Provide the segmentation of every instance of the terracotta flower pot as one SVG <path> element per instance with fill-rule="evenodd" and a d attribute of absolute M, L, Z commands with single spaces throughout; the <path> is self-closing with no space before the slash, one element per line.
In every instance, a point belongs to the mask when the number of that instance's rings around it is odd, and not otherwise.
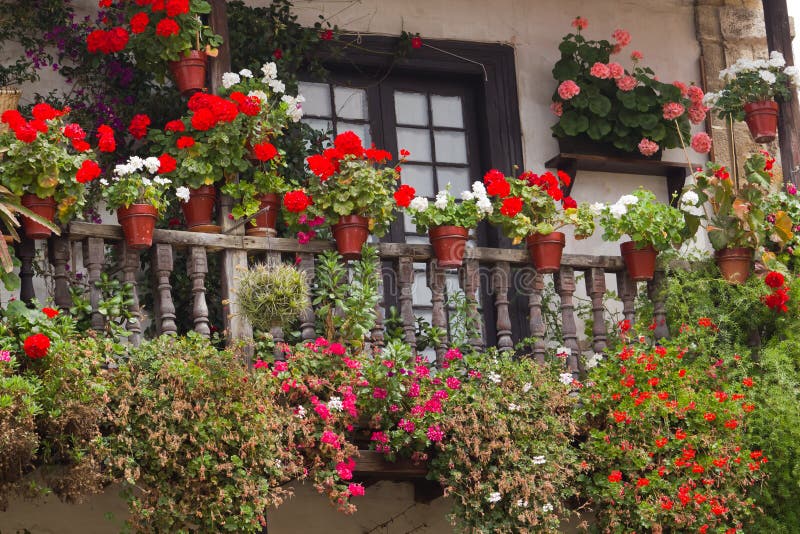
<path fill-rule="evenodd" d="M 254 219 L 255 227 L 248 227 L 245 233 L 250 236 L 265 237 L 271 235 L 275 235 L 275 229 L 277 221 L 277 217 L 280 206 L 280 199 L 278 195 L 274 193 L 266 193 L 261 195 L 259 210 L 265 210 L 257 215 Z"/>
<path fill-rule="evenodd" d="M 23 195 L 21 200 L 21 204 L 39 216 L 52 222 L 55 217 L 57 203 L 51 196 L 43 199 L 33 194 L 28 193 Z M 22 216 L 21 220 L 23 228 L 27 237 L 36 240 L 49 238 L 52 234 L 51 230 L 45 226 L 27 217 Z"/>
<path fill-rule="evenodd" d="M 754 249 L 741 247 L 739 248 L 726 248 L 715 252 L 715 259 L 724 280 L 736 284 L 744 283 L 749 277 L 754 253 Z"/>
<path fill-rule="evenodd" d="M 204 51 L 191 50 L 178 61 L 171 61 L 168 65 L 173 81 L 181 94 L 188 97 L 204 88 L 206 84 L 207 56 Z"/>
<path fill-rule="evenodd" d="M 127 245 L 133 249 L 142 249 L 149 248 L 152 244 L 154 230 L 158 215 L 156 208 L 150 204 L 132 204 L 128 208 L 122 207 L 118 208 L 117 213 L 117 217 L 123 231 Z"/>
<path fill-rule="evenodd" d="M 216 188 L 212 185 L 206 185 L 196 189 L 190 189 L 190 196 L 187 202 L 182 203 L 182 207 L 188 230 L 195 232 L 220 233 L 220 227 L 214 224 L 212 217 L 216 199 Z"/>
<path fill-rule="evenodd" d="M 623 259 L 630 278 L 635 282 L 652 280 L 654 276 L 657 255 L 658 253 L 652 245 L 637 249 L 633 241 L 621 243 L 620 248 Z"/>
<path fill-rule="evenodd" d="M 560 268 L 562 255 L 565 244 L 565 235 L 560 232 L 553 232 L 549 234 L 535 234 L 527 237 L 526 242 L 532 263 L 538 272 L 544 274 L 557 272 Z"/>
<path fill-rule="evenodd" d="M 778 103 L 774 101 L 761 101 L 761 102 L 744 103 L 745 119 L 753 139 L 757 143 L 767 143 L 771 142 L 776 138 L 778 121 Z"/>
<path fill-rule="evenodd" d="M 456 268 L 461 266 L 468 237 L 468 229 L 460 226 L 444 225 L 429 228 L 429 238 L 432 245 L 437 261 L 438 266 L 443 269 Z"/>
<path fill-rule="evenodd" d="M 338 252 L 344 259 L 348 260 L 359 259 L 361 256 L 361 251 L 363 246 L 366 242 L 369 235 L 369 219 L 358 215 L 348 215 L 340 217 L 339 222 L 333 225 L 332 229 Z"/>

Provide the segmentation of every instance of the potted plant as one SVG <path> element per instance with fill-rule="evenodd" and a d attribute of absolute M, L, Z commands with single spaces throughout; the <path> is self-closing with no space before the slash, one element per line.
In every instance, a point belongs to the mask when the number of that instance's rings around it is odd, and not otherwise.
<path fill-rule="evenodd" d="M 179 91 L 185 96 L 189 96 L 205 87 L 208 56 L 217 54 L 217 48 L 222 42 L 222 38 L 203 22 L 202 17 L 211 13 L 211 4 L 205 0 L 174 0 L 167 2 L 150 2 L 146 1 L 128 2 L 119 7 L 113 7 L 111 2 L 106 2 L 106 7 L 120 12 L 107 14 L 102 19 L 109 29 L 96 29 L 87 36 L 87 47 L 90 53 L 112 54 L 120 52 L 129 46 L 135 56 L 137 64 L 150 70 L 163 79 L 168 69 Z M 122 19 L 129 21 L 126 26 L 114 26 L 113 22 Z"/>
<path fill-rule="evenodd" d="M 116 165 L 111 180 L 101 179 L 102 191 L 109 212 L 117 211 L 117 218 L 122 227 L 127 245 L 133 249 L 142 249 L 151 247 L 156 221 L 168 205 L 167 193 L 171 180 L 161 175 L 174 171 L 174 160 L 167 155 L 161 158 L 149 157 L 144 159 L 137 156 L 130 157 L 125 163 Z"/>
<path fill-rule="evenodd" d="M 700 124 L 705 120 L 706 109 L 702 103 L 703 91 L 697 86 L 688 87 L 681 82 L 667 83 L 657 80 L 652 69 L 638 65 L 643 55 L 636 50 L 629 56 L 633 64 L 629 70 L 613 59 L 630 43 L 630 34 L 618 28 L 613 34 L 613 42 L 606 40 L 587 40 L 580 32 L 589 24 L 582 17 L 577 17 L 571 22 L 576 31 L 565 36 L 559 46 L 561 56 L 554 66 L 552 73 L 558 85 L 553 95 L 551 109 L 558 117 L 558 122 L 552 127 L 553 135 L 558 138 L 562 152 L 595 153 L 629 156 L 637 151 L 644 157 L 660 158 L 661 149 L 689 145 L 691 123 Z"/>
<path fill-rule="evenodd" d="M 632 194 L 622 196 L 615 204 L 596 207 L 600 213 L 600 221 L 604 230 L 603 239 L 607 241 L 617 241 L 626 234 L 631 240 L 621 244 L 620 249 L 626 268 L 631 279 L 636 282 L 650 280 L 654 275 L 657 254 L 684 241 L 691 236 L 686 234 L 686 226 L 683 213 L 678 209 L 658 201 L 653 193 L 640 188 Z"/>
<path fill-rule="evenodd" d="M 225 96 L 238 103 L 242 115 L 242 125 L 245 130 L 245 151 L 252 168 L 225 183 L 221 191 L 234 199 L 232 213 L 235 218 L 255 216 L 251 227 L 247 229 L 248 235 L 264 236 L 274 232 L 278 211 L 280 207 L 280 195 L 289 189 L 283 177 L 286 168 L 283 151 L 272 144 L 278 141 L 289 124 L 298 122 L 302 116 L 302 96 L 285 95 L 285 86 L 277 76 L 277 67 L 272 61 L 262 65 L 263 77 L 255 77 L 250 70 L 244 69 L 237 73 L 229 72 L 222 75 Z"/>
<path fill-rule="evenodd" d="M 766 228 L 764 246 L 767 259 L 774 258 L 789 268 L 790 272 L 797 272 L 800 259 L 800 198 L 797 187 L 791 183 L 787 183 L 783 189 L 768 196 L 764 207 Z M 767 165 L 771 166 L 775 160 L 771 158 L 767 158 Z"/>
<path fill-rule="evenodd" d="M 392 158 L 387 151 L 374 148 L 365 149 L 360 138 L 352 130 L 336 135 L 333 146 L 321 153 L 306 158 L 311 174 L 308 181 L 307 192 L 299 191 L 307 197 L 301 200 L 300 194 L 284 195 L 284 205 L 289 213 L 289 219 L 296 228 L 302 221 L 315 221 L 324 220 L 324 224 L 331 228 L 339 253 L 346 259 L 358 259 L 361 255 L 361 250 L 370 233 L 379 237 L 384 235 L 394 217 L 394 207 L 393 194 L 400 176 L 398 168 L 381 166 Z"/>
<path fill-rule="evenodd" d="M 488 195 L 494 198 L 494 208 L 489 220 L 500 227 L 515 245 L 525 240 L 534 266 L 539 273 L 553 273 L 559 270 L 566 236 L 558 230 L 568 225 L 573 225 L 576 240 L 586 238 L 594 233 L 594 216 L 587 203 L 578 204 L 571 197 L 563 195 L 562 187 L 570 186 L 570 177 L 561 170 L 557 176 L 548 171 L 541 175 L 528 171 L 515 178 L 507 176 L 493 168 L 483 177 Z"/>
<path fill-rule="evenodd" d="M 470 229 L 474 229 L 481 220 L 492 212 L 493 206 L 481 182 L 474 182 L 471 191 L 461 192 L 460 201 L 454 198 L 447 189 L 437 193 L 435 201 L 431 204 L 426 197 L 416 197 L 414 188 L 404 184 L 399 187 L 394 196 L 398 206 L 409 212 L 418 232 L 429 231 L 429 237 L 439 267 L 444 269 L 461 267 Z"/>
<path fill-rule="evenodd" d="M 226 180 L 251 168 L 245 147 L 247 136 L 244 119 L 247 115 L 240 110 L 244 107 L 234 100 L 205 93 L 195 93 L 188 101 L 188 113 L 182 118 L 167 122 L 163 131 L 152 130 L 149 137 L 157 151 L 169 154 L 176 159 L 177 165 L 173 180 L 176 186 L 187 187 L 190 191 L 189 199 L 181 204 L 189 231 L 219 233 L 220 227 L 214 223 L 212 215 L 216 200 L 215 184 Z"/>
<path fill-rule="evenodd" d="M 755 251 L 764 240 L 766 217 L 764 210 L 767 200 L 773 193 L 771 183 L 771 172 L 767 167 L 773 164 L 763 153 L 755 153 L 746 160 L 744 167 L 744 183 L 734 183 L 725 167 L 715 162 L 708 162 L 703 170 L 694 173 L 694 183 L 685 187 L 681 201 L 688 227 L 695 229 L 703 223 L 715 253 L 715 258 L 724 279 L 732 283 L 743 283 L 749 276 Z"/>
<path fill-rule="evenodd" d="M 0 135 L 0 155 L 0 173 L 4 178 L 3 184 L 16 196 L 21 198 L 21 204 L 46 221 L 54 221 L 57 213 L 60 223 L 67 223 L 84 206 L 84 184 L 97 178 L 101 171 L 99 165 L 93 160 L 94 154 L 86 140 L 86 132 L 76 123 L 65 123 L 64 118 L 70 109 L 57 110 L 44 102 L 33 106 L 31 120 L 26 119 L 16 110 L 9 110 L 2 114 L 2 120 L 11 130 Z M 22 220 L 26 235 L 32 239 L 45 239 L 52 234 L 52 225 L 43 225 L 40 220 L 23 216 Z"/>
<path fill-rule="evenodd" d="M 786 66 L 784 58 L 780 52 L 772 51 L 768 60 L 752 60 L 741 58 L 732 65 L 720 72 L 720 78 L 725 81 L 725 85 L 719 93 L 710 93 L 706 95 L 706 103 L 717 109 L 720 118 L 746 122 L 755 143 L 769 143 L 775 139 L 777 131 L 779 101 L 784 101 L 790 98 L 800 79 L 800 68 L 793 66 Z"/>

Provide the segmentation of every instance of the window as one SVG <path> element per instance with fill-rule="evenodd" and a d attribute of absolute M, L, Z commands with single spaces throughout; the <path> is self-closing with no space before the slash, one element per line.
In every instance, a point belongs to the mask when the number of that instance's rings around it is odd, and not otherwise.
<path fill-rule="evenodd" d="M 521 141 L 512 48 L 506 46 L 471 43 L 430 43 L 466 60 L 426 47 L 414 51 L 409 58 L 392 63 L 391 54 L 395 41 L 390 38 L 362 36 L 359 48 L 346 49 L 345 54 L 333 54 L 327 66 L 331 73 L 328 84 L 309 80 L 300 84 L 300 92 L 305 96 L 304 121 L 316 129 L 337 133 L 349 130 L 356 132 L 365 142 L 388 150 L 396 157 L 400 149 L 407 149 L 411 154 L 403 166 L 402 179 L 417 190 L 418 194 L 432 198 L 447 186 L 456 197 L 492 166 L 510 173 L 514 165 L 521 165 Z M 427 285 L 425 264 L 415 264 L 414 303 L 416 315 L 431 320 L 431 294 Z M 393 242 L 428 243 L 427 235 L 419 235 L 408 217 L 400 217 L 383 240 Z M 483 225 L 477 230 L 477 245 L 498 246 L 504 242 L 498 234 Z M 491 343 L 494 337 L 493 306 L 486 306 L 484 316 L 487 341 Z M 458 274 L 453 269 L 446 274 L 447 294 L 459 288 Z M 386 306 L 395 304 L 395 296 L 387 295 Z M 489 296 L 482 290 L 478 300 L 488 302 Z M 525 322 L 524 311 L 519 319 L 522 326 Z M 383 52 L 376 55 L 362 50 Z"/>

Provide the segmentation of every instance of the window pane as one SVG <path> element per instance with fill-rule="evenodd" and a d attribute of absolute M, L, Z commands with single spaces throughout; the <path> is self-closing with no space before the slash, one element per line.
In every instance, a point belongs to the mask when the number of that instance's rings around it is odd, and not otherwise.
<path fill-rule="evenodd" d="M 424 129 L 397 128 L 397 142 L 398 150 L 406 149 L 410 152 L 409 160 L 431 162 L 431 147 L 429 131 Z"/>
<path fill-rule="evenodd" d="M 406 235 L 405 239 L 405 243 L 410 244 L 429 244 L 429 240 L 427 236 Z M 413 229 L 413 224 L 408 223 Z"/>
<path fill-rule="evenodd" d="M 365 147 L 369 147 L 371 143 L 371 139 L 369 131 L 369 125 L 367 124 L 352 123 L 346 122 L 337 122 L 337 134 L 347 131 L 352 131 L 360 137 Z"/>
<path fill-rule="evenodd" d="M 451 97 L 447 96 L 432 95 L 431 100 L 433 126 L 446 127 L 463 128 L 463 110 L 460 96 Z"/>
<path fill-rule="evenodd" d="M 466 144 L 466 137 L 464 132 L 442 131 L 434 132 L 436 161 L 450 163 L 467 163 Z"/>
<path fill-rule="evenodd" d="M 412 221 L 411 217 L 407 212 L 403 212 L 404 232 L 409 233 L 416 233 L 416 229 L 415 225 Z M 410 236 L 406 241 L 410 243 L 414 242 L 428 244 L 428 237 L 420 236 L 421 241 L 410 241 Z"/>
<path fill-rule="evenodd" d="M 421 271 L 415 271 L 414 282 L 412 287 L 413 301 L 413 305 L 431 306 L 432 294 L 427 285 L 426 273 L 425 273 L 424 269 Z"/>
<path fill-rule="evenodd" d="M 303 118 L 302 121 L 310 126 L 316 130 L 320 131 L 324 133 L 329 131 L 332 127 L 330 120 L 323 119 L 309 118 Z"/>
<path fill-rule="evenodd" d="M 358 119 L 365 120 L 367 117 L 366 98 L 364 89 L 356 89 L 345 87 L 336 86 L 334 89 L 334 97 L 337 117 L 347 119 Z"/>
<path fill-rule="evenodd" d="M 463 168 L 441 167 L 437 165 L 438 189 L 441 190 L 445 189 L 449 182 L 451 191 L 454 196 L 459 197 L 461 192 L 471 188 L 469 169 Z"/>
<path fill-rule="evenodd" d="M 433 175 L 433 171 L 431 167 L 419 165 L 406 164 L 402 165 L 401 178 L 401 182 L 409 185 L 415 188 L 417 196 L 433 197 L 435 195 Z"/>
<path fill-rule="evenodd" d="M 417 93 L 410 93 L 397 91 L 394 93 L 395 99 L 395 111 L 398 124 L 424 126 L 428 126 L 428 112 L 427 99 L 425 94 Z"/>
<path fill-rule="evenodd" d="M 328 84 L 321 83 L 299 82 L 299 92 L 304 96 L 306 100 L 303 104 L 303 111 L 305 115 L 309 115 L 331 117 L 331 108 L 329 88 Z"/>

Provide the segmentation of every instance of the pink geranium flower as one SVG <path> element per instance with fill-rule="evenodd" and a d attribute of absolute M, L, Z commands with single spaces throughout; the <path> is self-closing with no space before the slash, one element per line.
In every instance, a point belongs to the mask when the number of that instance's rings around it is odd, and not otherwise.
<path fill-rule="evenodd" d="M 710 152 L 712 144 L 712 140 L 708 134 L 704 132 L 699 132 L 692 137 L 691 144 L 692 149 L 699 153 L 704 154 Z"/>
<path fill-rule="evenodd" d="M 620 79 L 616 80 L 616 84 L 619 89 L 624 92 L 628 92 L 632 90 L 636 87 L 638 83 L 636 79 L 632 76 L 627 75 L 620 78 Z"/>
<path fill-rule="evenodd" d="M 659 145 L 656 143 L 646 138 L 643 138 L 638 145 L 638 148 L 641 154 L 645 156 L 650 156 L 656 153 L 659 149 Z"/>
<path fill-rule="evenodd" d="M 601 79 L 607 79 L 611 77 L 610 68 L 605 64 L 600 62 L 596 62 L 590 69 L 590 74 L 595 77 Z"/>
<path fill-rule="evenodd" d="M 570 80 L 566 80 L 559 85 L 558 89 L 558 93 L 561 98 L 565 100 L 569 100 L 580 93 L 580 88 L 574 81 Z"/>
<path fill-rule="evenodd" d="M 683 105 L 679 103 L 675 102 L 669 102 L 664 104 L 662 108 L 664 120 L 673 120 L 678 118 L 684 113 L 685 109 Z"/>

